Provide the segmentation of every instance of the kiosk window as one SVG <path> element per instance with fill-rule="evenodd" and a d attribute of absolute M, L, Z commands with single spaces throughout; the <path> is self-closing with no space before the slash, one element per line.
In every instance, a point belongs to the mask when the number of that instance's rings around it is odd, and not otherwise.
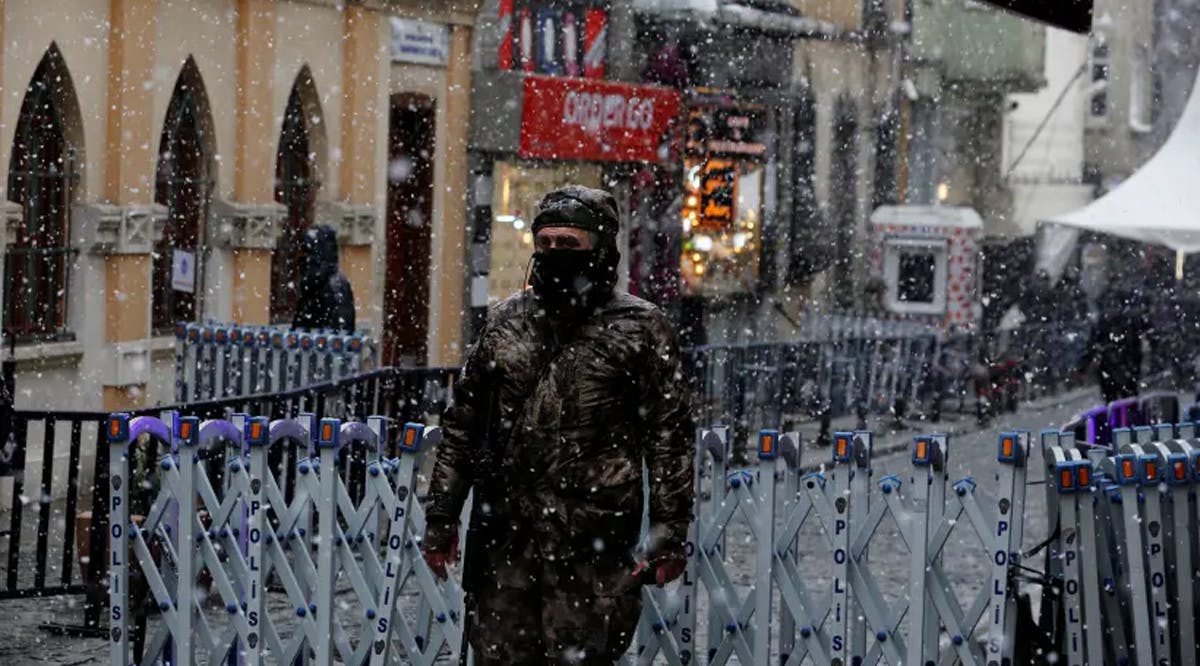
<path fill-rule="evenodd" d="M 903 252 L 899 257 L 897 284 L 897 300 L 901 302 L 916 303 L 933 303 L 935 296 L 935 286 L 937 263 L 935 254 L 931 252 Z"/>

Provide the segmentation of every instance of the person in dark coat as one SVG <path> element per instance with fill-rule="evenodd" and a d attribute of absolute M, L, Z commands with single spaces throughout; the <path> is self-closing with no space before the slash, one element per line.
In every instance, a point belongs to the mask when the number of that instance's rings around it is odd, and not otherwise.
<path fill-rule="evenodd" d="M 616 242 L 619 219 L 615 200 L 609 192 L 568 185 L 545 196 L 532 226 L 536 251 L 532 259 L 531 286 L 493 307 L 454 390 L 454 407 L 446 414 L 426 505 L 425 558 L 434 574 L 445 579 L 447 565 L 456 558 L 460 514 L 469 490 L 474 494 L 462 576 L 467 595 L 467 634 L 477 665 L 613 664 L 628 648 L 641 612 L 641 583 L 664 585 L 682 574 L 686 561 L 685 544 L 694 501 L 691 397 L 674 331 L 660 308 L 615 288 L 619 255 Z M 642 557 L 638 549 L 643 513 L 643 464 L 648 474 L 649 542 Z"/>
<path fill-rule="evenodd" d="M 319 226 L 308 230 L 303 239 L 304 256 L 302 262 L 296 316 L 293 324 L 294 328 L 352 333 L 356 329 L 354 298 L 349 280 L 340 272 L 336 232 L 328 226 Z"/>
<path fill-rule="evenodd" d="M 1101 299 L 1099 317 L 1093 330 L 1088 351 L 1088 360 L 1095 365 L 1104 401 L 1110 403 L 1116 400 L 1138 396 L 1142 359 L 1142 339 L 1146 332 L 1143 314 L 1137 310 L 1134 292 L 1124 289 L 1113 288 Z"/>

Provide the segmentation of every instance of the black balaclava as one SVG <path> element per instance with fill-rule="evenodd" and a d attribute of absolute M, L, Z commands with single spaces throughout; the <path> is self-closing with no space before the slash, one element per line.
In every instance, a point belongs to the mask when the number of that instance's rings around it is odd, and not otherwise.
<path fill-rule="evenodd" d="M 561 315 L 585 311 L 603 304 L 610 298 L 617 281 L 617 269 L 620 257 L 616 242 L 619 220 L 615 198 L 607 192 L 577 185 L 568 185 L 546 195 L 542 200 L 532 226 L 533 234 L 546 227 L 567 227 L 578 228 L 596 234 L 599 242 L 591 250 L 556 249 L 534 253 L 530 284 L 538 301 L 550 314 Z"/>

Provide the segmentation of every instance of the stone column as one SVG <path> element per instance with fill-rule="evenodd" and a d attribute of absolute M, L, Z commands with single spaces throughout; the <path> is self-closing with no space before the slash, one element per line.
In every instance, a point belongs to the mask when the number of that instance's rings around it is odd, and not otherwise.
<path fill-rule="evenodd" d="M 382 13 L 356 5 L 349 5 L 345 9 L 343 40 L 342 160 L 340 166 L 341 201 L 324 206 L 326 217 L 322 221 L 336 227 L 341 244 L 340 259 L 342 270 L 350 281 L 354 292 L 357 320 L 361 322 L 369 318 L 369 306 L 371 302 L 372 250 L 375 235 L 377 166 L 376 159 L 376 131 L 378 114 L 387 112 L 378 108 L 380 86 L 385 84 L 380 77 Z"/>
<path fill-rule="evenodd" d="M 158 144 L 152 130 L 158 125 L 152 113 L 152 91 L 143 84 L 153 79 L 157 33 L 155 23 L 157 0 L 112 0 L 109 37 L 108 115 L 104 163 L 104 203 L 81 206 L 76 212 L 84 248 L 104 256 L 105 296 L 105 360 L 102 366 L 103 406 L 108 412 L 142 406 L 151 365 L 145 341 L 150 336 L 151 242 L 155 221 L 166 217 L 162 207 L 153 203 L 155 165 L 152 147 Z"/>
<path fill-rule="evenodd" d="M 232 318 L 235 322 L 262 325 L 269 324 L 271 260 L 280 223 L 285 213 L 284 207 L 275 202 L 274 190 L 277 137 L 273 133 L 276 0 L 236 0 L 236 68 L 237 92 L 234 202 L 216 202 L 209 239 L 221 249 L 231 253 L 232 289 Z"/>
<path fill-rule="evenodd" d="M 446 147 L 444 153 L 446 194 L 443 215 L 434 227 L 436 233 L 442 236 L 440 256 L 434 257 L 433 266 L 438 272 L 438 306 L 436 320 L 432 322 L 435 333 L 434 344 L 430 347 L 429 364 L 439 366 L 457 366 L 462 360 L 463 311 L 465 306 L 467 268 L 466 264 L 467 232 L 466 228 L 468 176 L 470 172 L 467 151 L 469 140 L 472 28 L 467 25 L 454 25 L 451 29 L 451 44 L 447 75 L 447 88 L 444 101 L 447 117 Z"/>

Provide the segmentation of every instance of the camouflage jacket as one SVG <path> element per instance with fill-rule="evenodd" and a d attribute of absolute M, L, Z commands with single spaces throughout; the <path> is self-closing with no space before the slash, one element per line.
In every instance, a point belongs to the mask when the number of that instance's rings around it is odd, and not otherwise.
<path fill-rule="evenodd" d="M 524 291 L 495 306 L 455 388 L 453 405 L 443 421 L 444 439 L 438 451 L 427 506 L 426 549 L 446 549 L 468 491 L 475 488 L 468 549 L 504 547 L 505 539 L 536 539 L 545 554 L 577 559 L 606 551 L 605 561 L 627 560 L 637 542 L 643 514 L 643 460 L 649 475 L 649 515 L 654 549 L 682 550 L 693 505 L 693 474 L 691 395 L 682 369 L 675 337 L 664 314 L 652 304 L 620 292 L 588 318 L 573 325 L 556 324 L 536 307 L 531 291 Z"/>

